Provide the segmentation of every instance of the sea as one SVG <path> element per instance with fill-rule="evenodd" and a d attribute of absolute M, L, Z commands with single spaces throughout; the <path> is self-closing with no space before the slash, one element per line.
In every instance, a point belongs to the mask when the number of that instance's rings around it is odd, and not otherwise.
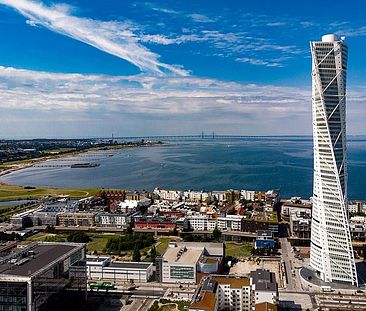
<path fill-rule="evenodd" d="M 44 162 L 37 167 L 33 167 L 22 169 L 1 177 L 0 182 L 29 186 L 35 186 L 89 188 L 116 188 L 132 190 L 152 190 L 156 187 L 163 189 L 173 189 L 184 190 L 189 189 L 206 191 L 236 189 L 257 190 L 280 189 L 282 198 L 297 196 L 308 199 L 312 193 L 313 166 L 312 141 L 312 136 L 294 136 L 282 137 L 239 137 L 211 138 L 183 140 L 166 140 L 163 144 L 150 147 L 138 147 L 109 151 L 90 152 L 82 155 Z M 348 199 L 366 199 L 366 136 L 349 136 L 348 141 L 347 153 L 348 157 Z M 98 167 L 84 168 L 70 168 L 70 164 L 86 162 L 99 163 Z"/>

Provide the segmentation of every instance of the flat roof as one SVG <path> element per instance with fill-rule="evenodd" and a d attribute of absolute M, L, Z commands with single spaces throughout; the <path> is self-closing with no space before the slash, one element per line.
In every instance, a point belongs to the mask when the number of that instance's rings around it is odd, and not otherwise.
<path fill-rule="evenodd" d="M 34 255 L 25 257 L 24 258 L 18 257 L 18 262 L 24 259 L 24 263 L 17 265 L 18 264 L 7 263 L 0 265 L 0 274 L 7 275 L 11 275 L 25 277 L 29 277 L 34 275 L 41 270 L 52 263 L 56 263 L 62 257 L 73 251 L 75 251 L 81 248 L 82 244 L 78 245 L 74 244 L 68 244 L 36 244 L 33 248 L 29 249 L 34 253 Z M 23 251 L 20 248 L 19 251 Z"/>
<path fill-rule="evenodd" d="M 195 309 L 209 311 L 215 310 L 214 309 L 216 302 L 216 297 L 215 293 L 209 292 L 203 292 L 202 296 L 200 300 L 192 304 L 191 303 L 190 309 Z"/>
<path fill-rule="evenodd" d="M 250 285 L 250 281 L 249 278 L 243 277 L 236 277 L 214 276 L 213 279 L 214 280 L 219 284 L 222 285 L 230 285 L 231 288 L 241 288 L 245 286 L 249 286 Z"/>
<path fill-rule="evenodd" d="M 276 305 L 268 302 L 262 302 L 264 303 L 255 304 L 255 311 L 277 311 L 278 309 Z"/>
<path fill-rule="evenodd" d="M 191 249 L 193 248 L 186 248 L 183 246 L 179 246 L 177 247 L 168 247 L 166 251 L 163 256 L 164 261 L 168 261 L 170 264 L 174 263 L 186 265 L 191 265 L 196 264 L 202 254 L 204 250 L 204 247 L 197 248 Z M 181 253 L 181 255 L 180 256 L 177 254 Z M 181 250 L 185 250 L 182 253 Z"/>
<path fill-rule="evenodd" d="M 112 263 L 108 266 L 114 268 L 119 268 L 136 269 L 147 269 L 150 265 L 151 267 L 152 263 L 134 262 L 120 262 L 116 261 L 114 262 L 110 262 Z"/>

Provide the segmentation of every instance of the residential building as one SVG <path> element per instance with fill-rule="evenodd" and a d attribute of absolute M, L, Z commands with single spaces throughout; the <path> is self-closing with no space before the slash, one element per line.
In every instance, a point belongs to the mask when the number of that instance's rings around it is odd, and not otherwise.
<path fill-rule="evenodd" d="M 209 217 L 208 215 L 196 214 L 192 214 L 194 215 L 189 215 L 185 218 L 189 221 L 189 228 L 195 231 L 213 231 L 217 225 L 217 222 L 215 218 Z"/>
<path fill-rule="evenodd" d="M 103 212 L 97 214 L 95 219 L 96 225 L 96 226 L 103 227 L 110 227 L 127 228 L 131 224 L 133 216 L 133 214 L 129 213 L 107 213 Z"/>
<path fill-rule="evenodd" d="M 156 195 L 161 199 L 159 200 L 175 201 L 179 201 L 182 197 L 182 193 L 181 191 L 173 190 L 164 190 L 157 188 L 155 188 L 153 192 Z"/>
<path fill-rule="evenodd" d="M 244 216 L 238 215 L 228 215 L 225 217 L 218 217 L 217 220 L 217 228 L 221 230 L 236 231 L 242 231 L 243 224 L 243 220 Z"/>
<path fill-rule="evenodd" d="M 250 278 L 246 277 L 231 275 L 211 275 L 202 279 L 192 299 L 189 311 L 218 311 L 222 310 L 235 311 L 249 311 L 254 310 L 277 311 L 277 306 L 278 294 L 277 285 L 274 274 L 266 270 L 259 269 L 252 272 Z"/>
<path fill-rule="evenodd" d="M 255 200 L 255 196 L 256 192 L 255 191 L 245 190 L 241 190 L 241 198 L 247 200 L 247 201 L 251 201 L 254 202 Z"/>
<path fill-rule="evenodd" d="M 311 210 L 310 210 L 304 209 L 306 210 L 301 210 L 291 211 L 290 218 L 290 227 L 291 235 L 298 238 L 306 239 L 310 239 L 311 233 Z"/>
<path fill-rule="evenodd" d="M 310 264 L 319 274 L 321 279 L 326 282 L 338 281 L 354 285 L 358 284 L 356 268 L 347 213 L 347 168 L 346 145 L 346 78 L 348 49 L 343 39 L 334 34 L 322 36 L 322 41 L 310 42 L 312 57 L 312 97 L 314 161 L 313 204 L 311 230 Z"/>
<path fill-rule="evenodd" d="M 90 213 L 86 213 L 82 212 L 84 213 L 64 213 L 58 214 L 58 224 L 61 226 L 66 226 L 64 227 L 71 226 L 86 226 L 90 227 L 91 226 L 95 226 L 95 217 L 97 213 L 96 212 Z"/>
<path fill-rule="evenodd" d="M 278 288 L 275 276 L 275 273 L 269 271 L 265 269 L 258 269 L 254 271 L 251 271 L 250 276 L 250 281 L 252 292 L 252 306 L 254 311 L 255 305 L 268 302 L 273 304 L 277 304 L 278 300 Z"/>

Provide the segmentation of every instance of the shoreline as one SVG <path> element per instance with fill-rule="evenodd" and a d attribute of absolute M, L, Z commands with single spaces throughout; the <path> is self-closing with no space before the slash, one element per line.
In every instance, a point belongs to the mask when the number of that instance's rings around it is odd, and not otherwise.
<path fill-rule="evenodd" d="M 8 162 L 3 162 L 0 167 L 0 177 L 4 176 L 17 171 L 28 168 L 32 167 L 37 164 L 48 161 L 53 160 L 76 156 L 87 153 L 91 152 L 100 151 L 109 151 L 126 149 L 140 147 L 150 147 L 159 146 L 165 143 L 159 142 L 154 142 L 149 144 L 141 145 L 123 145 L 98 147 L 94 147 L 84 150 L 76 151 L 72 151 L 64 153 L 59 153 L 38 158 L 23 160 L 16 161 Z M 3 169 L 2 170 L 1 166 L 11 166 L 13 167 Z M 0 181 L 0 184 L 7 184 L 9 183 L 4 183 Z"/>

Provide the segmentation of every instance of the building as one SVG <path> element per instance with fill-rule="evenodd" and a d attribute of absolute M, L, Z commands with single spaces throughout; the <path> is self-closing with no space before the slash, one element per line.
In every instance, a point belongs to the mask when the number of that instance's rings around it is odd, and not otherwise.
<path fill-rule="evenodd" d="M 366 211 L 366 202 L 364 201 L 349 201 L 348 203 L 348 207 L 349 213 L 354 213 L 352 214 L 361 213 L 365 213 Z"/>
<path fill-rule="evenodd" d="M 242 231 L 243 225 L 243 220 L 244 216 L 238 215 L 228 215 L 225 217 L 218 217 L 217 220 L 217 228 L 221 230 L 236 231 Z"/>
<path fill-rule="evenodd" d="M 366 240 L 366 217 L 362 216 L 355 216 L 350 218 L 350 226 L 352 242 L 353 241 L 365 242 Z"/>
<path fill-rule="evenodd" d="M 173 190 L 162 190 L 164 189 L 155 188 L 153 192 L 154 194 L 158 196 L 160 200 L 173 201 L 171 202 L 178 201 L 182 198 L 182 193 L 181 191 Z"/>
<path fill-rule="evenodd" d="M 256 192 L 255 191 L 245 190 L 243 190 L 245 189 L 241 190 L 241 199 L 245 199 L 243 200 L 254 202 L 255 200 L 255 196 Z"/>
<path fill-rule="evenodd" d="M 185 217 L 189 222 L 189 228 L 195 231 L 212 231 L 216 228 L 217 222 L 215 218 L 210 217 L 206 215 L 198 214 L 199 215 L 195 214 Z"/>
<path fill-rule="evenodd" d="M 133 200 L 127 199 L 124 201 L 119 203 L 118 206 L 119 211 L 120 211 L 123 213 L 133 212 L 137 210 L 138 208 L 143 207 L 148 207 L 151 203 L 151 199 L 147 198 L 144 198 L 140 200 Z"/>
<path fill-rule="evenodd" d="M 95 217 L 97 213 L 93 212 L 89 213 L 85 212 L 79 213 L 64 213 L 58 214 L 58 224 L 61 226 L 66 226 L 64 227 L 73 226 L 86 226 L 90 227 L 91 226 L 95 226 Z"/>
<path fill-rule="evenodd" d="M 299 210 L 291 211 L 290 216 L 290 227 L 291 235 L 298 238 L 306 239 L 310 239 L 311 229 L 311 210 L 307 209 L 303 210 Z"/>
<path fill-rule="evenodd" d="M 85 244 L 63 243 L 32 243 L 28 245 L 19 244 L 13 249 L 1 254 L 0 261 L 0 310 L 17 310 L 24 311 L 45 310 L 54 310 L 52 305 L 64 300 L 66 290 L 68 299 L 86 299 L 86 287 L 87 283 L 85 261 Z"/>
<path fill-rule="evenodd" d="M 223 243 L 206 243 L 184 242 L 171 242 L 163 255 L 158 257 L 156 272 L 158 280 L 163 283 L 196 283 L 198 279 L 198 273 L 206 274 L 217 273 L 223 268 L 225 253 L 225 247 Z"/>
<path fill-rule="evenodd" d="M 97 214 L 95 219 L 96 221 L 96 225 L 102 227 L 111 227 L 126 228 L 131 224 L 133 215 L 129 213 L 106 213 L 102 212 L 104 213 L 99 213 Z"/>
<path fill-rule="evenodd" d="M 273 249 L 275 245 L 275 242 L 273 237 L 273 233 L 269 230 L 258 230 L 257 233 L 255 244 L 255 249 L 258 249 L 269 248 Z"/>
<path fill-rule="evenodd" d="M 264 269 L 258 269 L 254 271 L 251 271 L 250 276 L 250 282 L 252 290 L 252 305 L 254 308 L 257 304 L 269 302 L 273 304 L 277 304 L 278 300 L 278 288 L 275 276 L 275 273 L 269 271 Z"/>
<path fill-rule="evenodd" d="M 87 275 L 89 280 L 106 280 L 121 281 L 148 282 L 153 274 L 153 263 L 137 262 L 130 262 L 112 261 L 110 257 L 102 256 L 89 256 L 88 254 L 86 263 L 87 269 Z"/>
<path fill-rule="evenodd" d="M 251 272 L 250 278 L 230 275 L 211 275 L 202 279 L 193 297 L 192 302 L 189 308 L 190 311 L 218 311 L 222 310 L 235 311 L 267 310 L 272 311 L 277 311 L 278 291 L 274 273 L 272 273 L 267 270 L 258 269 Z"/>
<path fill-rule="evenodd" d="M 310 264 L 320 274 L 320 278 L 326 282 L 338 281 L 358 285 L 357 276 L 353 250 L 347 214 L 347 169 L 346 146 L 346 118 L 345 103 L 346 89 L 347 47 L 343 39 L 334 34 L 322 36 L 322 41 L 310 42 L 312 57 L 312 96 L 314 163 L 313 204 L 311 230 Z"/>

